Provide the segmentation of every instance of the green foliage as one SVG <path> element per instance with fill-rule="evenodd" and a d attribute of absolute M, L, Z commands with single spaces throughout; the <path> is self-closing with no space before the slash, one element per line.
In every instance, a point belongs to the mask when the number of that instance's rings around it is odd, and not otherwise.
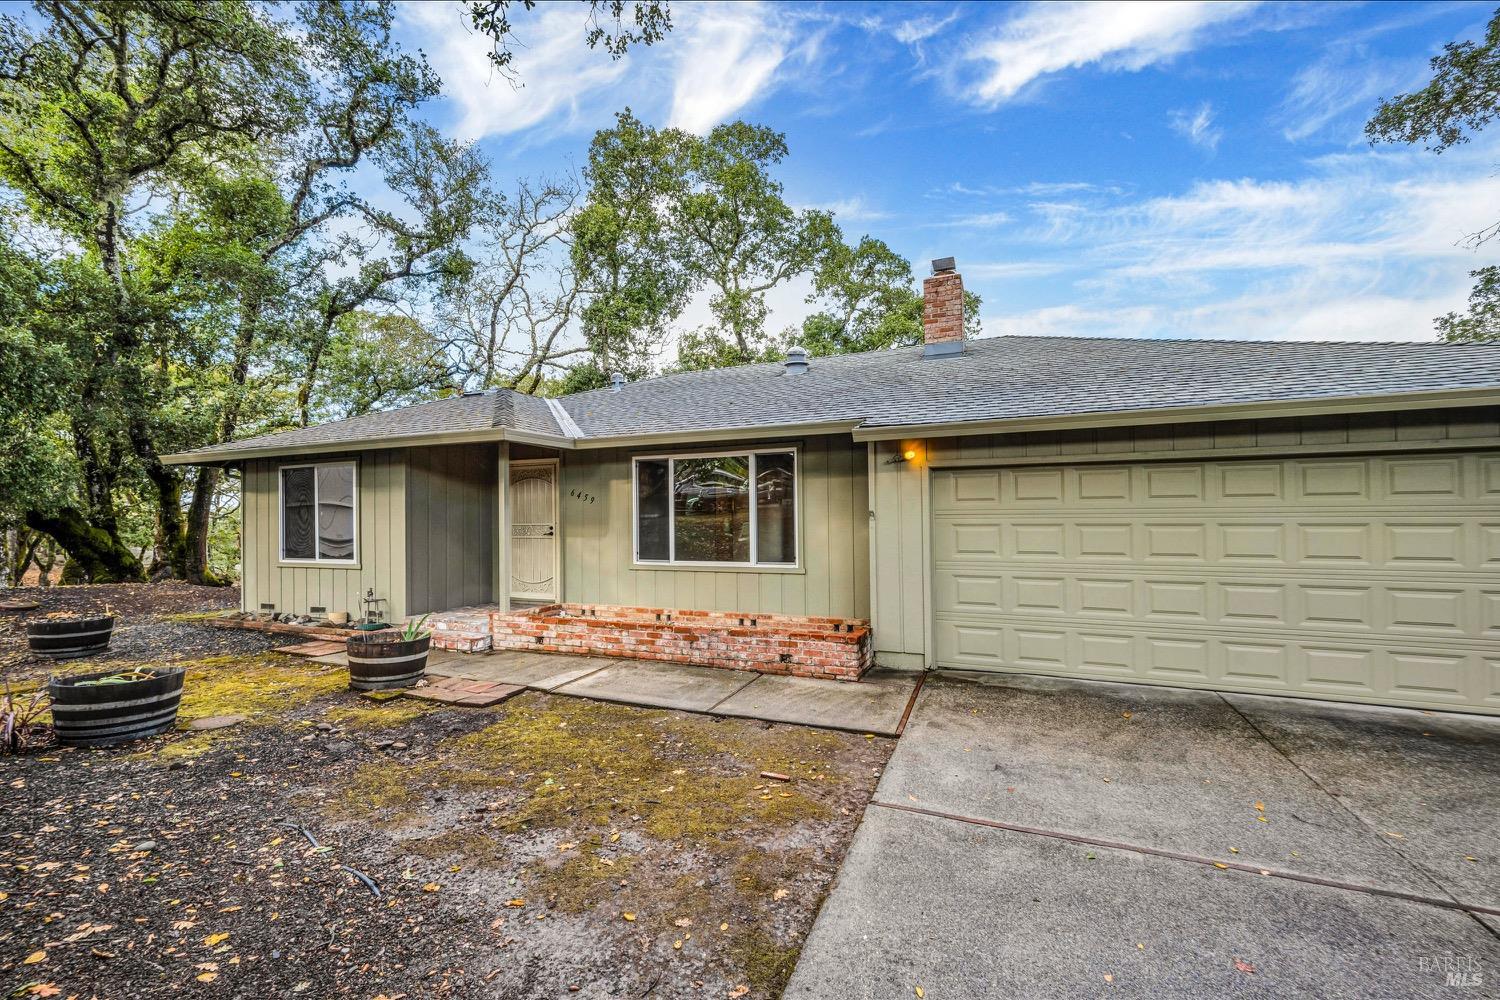
<path fill-rule="evenodd" d="M 715 328 L 695 331 L 683 340 L 676 367 L 684 369 L 742 363 L 766 356 L 776 346 L 765 328 L 767 292 L 795 276 L 810 271 L 839 235 L 829 213 L 791 208 L 771 170 L 788 154 L 783 134 L 743 122 L 723 123 L 703 138 L 675 129 L 656 129 L 641 123 L 628 109 L 617 116 L 615 128 L 598 132 L 590 148 L 586 203 L 572 224 L 574 258 L 585 297 L 584 329 L 599 368 L 607 370 L 638 366 L 695 292 L 708 291 Z"/>
<path fill-rule="evenodd" d="M 880 240 L 866 235 L 853 248 L 838 240 L 828 245 L 813 274 L 814 292 L 809 301 L 821 301 L 826 307 L 803 322 L 801 344 L 815 356 L 871 350 L 916 344 L 922 341 L 922 296 L 915 286 L 911 265 Z"/>
<path fill-rule="evenodd" d="M 1489 21 L 1482 43 L 1460 42 L 1446 44 L 1443 54 L 1431 59 L 1432 78 L 1422 89 L 1383 101 L 1365 128 L 1371 142 L 1425 143 L 1428 150 L 1438 153 L 1465 142 L 1500 116 L 1500 11 Z M 1500 331 L 1500 268 L 1486 267 L 1469 273 L 1477 280 L 1471 292 L 1468 313 L 1449 312 L 1433 321 L 1440 338 L 1447 341 L 1495 340 Z M 1500 221 L 1474 231 L 1462 242 L 1473 249 L 1500 233 Z"/>
<path fill-rule="evenodd" d="M 436 379 L 411 330 L 351 316 L 389 310 L 404 295 L 462 280 L 471 265 L 461 246 L 487 191 L 484 165 L 470 149 L 443 139 L 411 113 L 439 91 L 439 79 L 421 56 L 402 52 L 391 39 L 395 8 L 389 3 L 310 2 L 273 17 L 259 4 L 143 0 L 135 3 L 39 2 L 36 30 L 9 16 L 0 23 L 0 186 L 9 223 L 0 256 L 4 366 L 24 373 L 29 383 L 0 407 L 1 517 L 48 525 L 75 561 L 74 578 L 129 579 L 142 572 L 130 547 L 149 547 L 174 575 L 211 580 L 209 537 L 221 536 L 220 469 L 184 472 L 160 461 L 165 453 L 416 397 Z M 352 194 L 346 179 L 361 168 L 385 179 L 386 193 L 371 201 Z"/>
<path fill-rule="evenodd" d="M 1462 313 L 1450 312 L 1436 319 L 1435 324 L 1440 339 L 1450 342 L 1472 342 L 1500 340 L 1500 267 L 1490 266 L 1470 272 L 1470 276 L 1477 279 L 1468 299 L 1468 310 Z"/>
<path fill-rule="evenodd" d="M 650 45 L 662 40 L 672 28 L 669 3 L 665 0 L 581 0 L 588 8 L 585 31 L 585 42 L 591 48 L 601 47 L 615 59 L 625 54 L 631 45 Z M 514 27 L 508 18 L 517 0 L 470 0 L 467 4 L 471 22 L 476 30 L 491 39 L 493 47 L 489 57 L 494 66 L 502 70 L 510 68 L 514 53 L 511 48 Z M 528 12 L 537 6 L 537 0 L 519 0 L 520 6 Z M 627 8 L 631 10 L 633 24 L 626 24 L 625 17 Z"/>
<path fill-rule="evenodd" d="M 361 311 L 340 318 L 327 351 L 325 379 L 319 385 L 314 403 L 318 412 L 344 417 L 430 399 L 451 385 L 441 345 L 419 321 L 407 315 Z"/>
<path fill-rule="evenodd" d="M 1500 111 L 1500 13 L 1489 21 L 1482 44 L 1468 41 L 1447 44 L 1442 54 L 1431 59 L 1432 78 L 1422 89 L 1383 101 L 1366 126 L 1366 135 L 1372 142 L 1425 143 L 1435 153 L 1469 141 L 1469 136 L 1493 122 Z"/>

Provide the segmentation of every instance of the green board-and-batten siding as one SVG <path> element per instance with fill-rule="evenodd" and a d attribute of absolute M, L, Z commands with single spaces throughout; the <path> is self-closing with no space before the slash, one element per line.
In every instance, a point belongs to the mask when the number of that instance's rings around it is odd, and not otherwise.
<path fill-rule="evenodd" d="M 1479 407 L 1268 419 L 1123 426 L 1060 432 L 1035 432 L 962 436 L 872 444 L 870 462 L 875 475 L 871 498 L 874 564 L 871 568 L 873 621 L 877 661 L 890 666 L 921 666 L 928 658 L 930 535 L 928 468 L 1103 461 L 1168 461 L 1181 457 L 1247 457 L 1338 452 L 1351 453 L 1495 446 L 1500 439 L 1500 408 Z M 916 462 L 891 464 L 888 460 L 907 447 L 921 455 Z"/>
<path fill-rule="evenodd" d="M 475 444 L 409 449 L 406 479 L 406 614 L 417 614 L 491 603 L 494 598 L 494 573 L 498 512 L 498 447 L 494 443 Z"/>
<path fill-rule="evenodd" d="M 755 449 L 794 444 L 800 451 L 799 567 L 794 570 L 761 569 L 637 568 L 633 564 L 631 463 L 633 456 L 730 450 L 744 445 L 706 445 L 683 448 L 581 450 L 562 454 L 560 506 L 564 598 L 571 602 L 864 618 L 869 618 L 869 532 L 866 447 L 845 437 L 819 436 L 796 440 L 754 442 Z"/>
<path fill-rule="evenodd" d="M 242 609 L 254 612 L 271 603 L 276 611 L 305 614 L 314 606 L 358 616 L 363 612 L 362 597 L 371 589 L 388 600 L 387 611 L 394 617 L 404 613 L 406 604 L 407 548 L 405 536 L 406 508 L 406 452 L 400 449 L 278 460 L 251 460 L 244 465 L 242 492 Z M 346 459 L 357 463 L 358 561 L 354 566 L 285 564 L 280 560 L 280 524 L 278 470 L 281 465 Z"/>

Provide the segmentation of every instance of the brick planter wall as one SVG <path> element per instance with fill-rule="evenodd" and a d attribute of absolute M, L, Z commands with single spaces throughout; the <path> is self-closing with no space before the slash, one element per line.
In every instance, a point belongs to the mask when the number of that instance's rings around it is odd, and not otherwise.
<path fill-rule="evenodd" d="M 492 648 L 612 656 L 712 666 L 812 678 L 857 680 L 874 660 L 868 622 L 862 620 L 776 615 L 760 615 L 598 605 L 561 604 L 514 612 L 490 612 L 489 629 Z"/>

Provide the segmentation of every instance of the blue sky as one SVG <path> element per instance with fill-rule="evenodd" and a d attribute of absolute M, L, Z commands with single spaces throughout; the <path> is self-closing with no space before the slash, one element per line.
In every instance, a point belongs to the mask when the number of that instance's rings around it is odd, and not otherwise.
<path fill-rule="evenodd" d="M 1424 82 L 1429 58 L 1448 40 L 1480 37 L 1491 10 L 1482 4 L 814 4 L 696 3 L 674 0 L 675 29 L 663 43 L 615 62 L 582 46 L 580 4 L 550 3 L 517 18 L 519 90 L 488 70 L 483 41 L 467 30 L 460 9 L 436 2 L 402 7 L 401 40 L 424 50 L 445 81 L 445 97 L 427 112 L 448 134 L 480 142 L 500 179 L 579 169 L 591 134 L 627 104 L 648 121 L 702 131 L 740 117 L 785 131 L 792 152 L 779 174 L 793 204 L 833 208 L 848 235 L 877 234 L 924 271 L 930 257 L 955 255 L 969 287 L 983 295 L 986 333 L 1333 339 L 1428 339 L 1433 316 L 1463 305 L 1472 268 L 1497 261 L 1495 248 L 1462 249 L 1454 243 L 1500 213 L 1500 131 L 1445 154 L 1368 145 L 1360 130 L 1378 100 Z M 772 295 L 776 326 L 799 321 L 807 288 L 798 283 Z M 706 321 L 706 309 L 697 302 L 683 324 Z"/>

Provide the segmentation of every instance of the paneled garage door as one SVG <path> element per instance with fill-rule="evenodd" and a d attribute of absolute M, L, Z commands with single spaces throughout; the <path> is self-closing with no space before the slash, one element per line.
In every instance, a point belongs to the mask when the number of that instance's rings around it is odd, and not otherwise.
<path fill-rule="evenodd" d="M 938 665 L 1500 713 L 1500 453 L 1104 465 L 1100 464 L 935 470 L 932 474 L 934 634 Z"/>

